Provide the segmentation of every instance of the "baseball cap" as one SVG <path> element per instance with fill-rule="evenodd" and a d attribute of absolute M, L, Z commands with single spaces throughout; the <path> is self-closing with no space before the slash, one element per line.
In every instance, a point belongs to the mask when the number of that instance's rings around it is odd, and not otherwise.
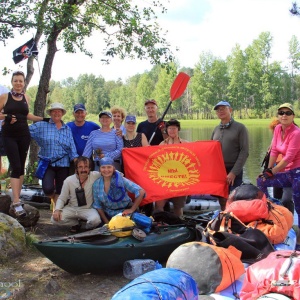
<path fill-rule="evenodd" d="M 157 106 L 158 106 L 156 100 L 152 99 L 147 99 L 144 104 L 145 105 L 149 104 L 153 104 Z"/>
<path fill-rule="evenodd" d="M 112 118 L 112 116 L 111 112 L 107 111 L 102 111 L 101 113 L 100 111 L 99 118 L 100 118 L 104 115 L 109 116 L 107 117 Z"/>
<path fill-rule="evenodd" d="M 230 107 L 232 106 L 228 103 L 230 102 L 225 101 L 221 101 L 219 102 L 214 106 L 214 110 L 215 110 L 220 106 L 226 106 Z"/>
<path fill-rule="evenodd" d="M 125 123 L 130 122 L 136 123 L 136 117 L 133 115 L 127 115 L 125 119 Z"/>
<path fill-rule="evenodd" d="M 282 108 L 287 108 L 290 109 L 294 114 L 294 110 L 292 104 L 288 103 L 285 103 L 281 105 L 278 107 L 278 110 Z"/>
<path fill-rule="evenodd" d="M 74 112 L 77 112 L 79 110 L 86 111 L 85 105 L 81 103 L 74 105 Z"/>

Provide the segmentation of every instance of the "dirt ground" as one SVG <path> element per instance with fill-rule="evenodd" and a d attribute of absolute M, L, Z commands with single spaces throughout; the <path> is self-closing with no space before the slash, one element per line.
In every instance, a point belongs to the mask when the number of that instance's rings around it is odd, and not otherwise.
<path fill-rule="evenodd" d="M 94 275 L 90 274 L 78 275 L 72 275 L 62 270 L 41 254 L 35 248 L 31 248 L 22 256 L 10 260 L 3 265 L 0 265 L 0 299 L 25 299 L 38 300 L 42 299 L 87 300 L 101 299 L 102 300 L 110 299 L 118 290 L 130 281 L 123 276 L 122 271 L 111 273 L 108 272 L 102 275 Z M 53 226 L 50 222 L 51 213 L 49 209 L 39 209 L 41 216 L 36 226 L 26 230 L 28 234 L 32 234 L 40 240 L 52 237 L 61 236 L 69 234 L 68 228 L 61 228 Z"/>

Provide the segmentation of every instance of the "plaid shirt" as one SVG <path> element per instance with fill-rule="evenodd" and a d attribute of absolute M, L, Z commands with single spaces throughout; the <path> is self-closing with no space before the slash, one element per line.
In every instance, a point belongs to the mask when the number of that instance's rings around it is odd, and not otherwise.
<path fill-rule="evenodd" d="M 40 148 L 39 157 L 48 158 L 54 161 L 60 158 L 61 159 L 51 164 L 51 166 L 58 167 L 70 167 L 70 160 L 72 160 L 78 156 L 72 134 L 71 129 L 62 122 L 62 127 L 58 130 L 55 124 L 51 119 L 49 122 L 37 122 L 29 126 L 30 133 L 32 138 L 36 141 Z"/>
<path fill-rule="evenodd" d="M 109 200 L 107 195 L 104 190 L 104 182 L 103 177 L 101 177 L 95 181 L 93 185 L 93 194 L 94 202 L 92 206 L 96 209 L 101 209 L 107 214 L 112 217 L 124 211 L 124 210 L 132 201 L 126 191 L 124 198 L 117 202 L 113 202 Z M 126 190 L 134 194 L 136 199 L 140 194 L 141 187 L 128 179 L 124 177 L 121 177 L 123 181 L 124 187 Z"/>

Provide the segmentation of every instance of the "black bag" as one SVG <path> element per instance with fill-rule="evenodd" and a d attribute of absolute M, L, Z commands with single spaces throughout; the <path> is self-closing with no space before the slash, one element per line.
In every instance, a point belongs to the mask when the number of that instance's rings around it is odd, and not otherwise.
<path fill-rule="evenodd" d="M 268 150 L 266 153 L 261 165 L 261 168 L 262 166 L 264 170 L 268 168 L 269 161 L 270 157 L 270 152 L 272 151 Z"/>
<path fill-rule="evenodd" d="M 84 189 L 85 188 L 79 187 L 81 188 L 76 188 L 75 191 L 78 204 L 78 208 L 79 207 L 87 205 Z"/>

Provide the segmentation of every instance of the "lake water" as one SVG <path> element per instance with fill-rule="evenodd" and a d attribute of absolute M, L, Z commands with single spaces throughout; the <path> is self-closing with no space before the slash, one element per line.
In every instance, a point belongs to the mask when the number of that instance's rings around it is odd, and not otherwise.
<path fill-rule="evenodd" d="M 244 169 L 244 182 L 256 184 L 256 179 L 258 175 L 262 171 L 261 163 L 271 142 L 272 135 L 268 127 L 264 128 L 257 126 L 258 127 L 252 126 L 248 128 L 249 136 L 249 156 L 246 162 Z M 190 141 L 206 140 L 210 140 L 211 134 L 215 126 L 200 127 L 188 128 L 183 127 L 180 134 L 182 138 L 186 139 Z"/>

